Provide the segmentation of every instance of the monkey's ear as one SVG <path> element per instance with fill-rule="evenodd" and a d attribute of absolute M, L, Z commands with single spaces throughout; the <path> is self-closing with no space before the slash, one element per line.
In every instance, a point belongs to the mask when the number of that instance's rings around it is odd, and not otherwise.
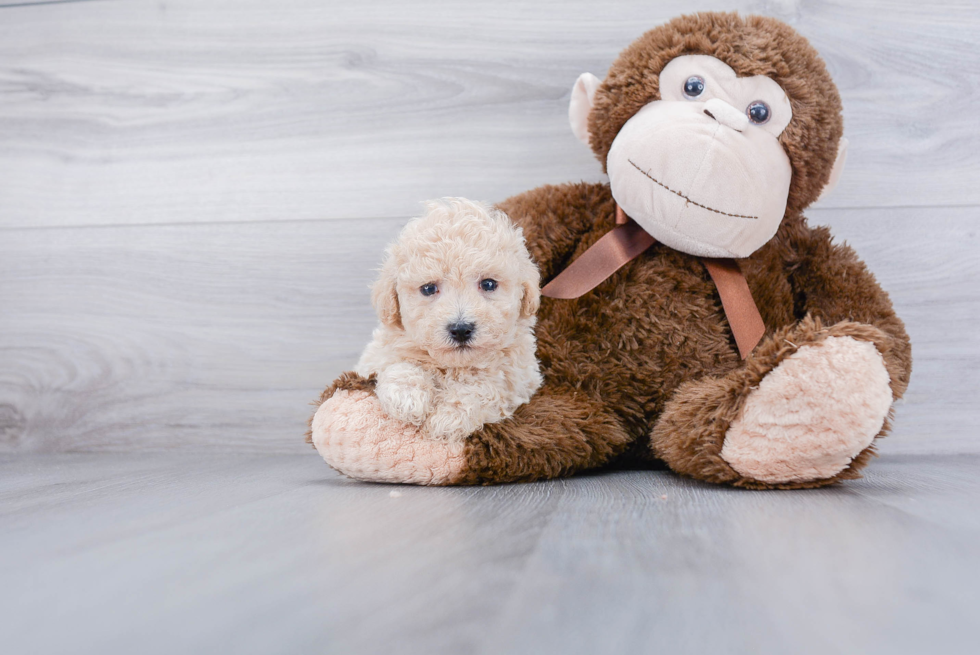
<path fill-rule="evenodd" d="M 394 276 L 383 270 L 382 275 L 374 284 L 372 288 L 372 303 L 382 324 L 391 327 L 403 328 Z"/>
<path fill-rule="evenodd" d="M 594 95 L 601 82 L 597 77 L 590 73 L 583 73 L 577 80 L 572 90 L 569 108 L 569 118 L 572 130 L 576 137 L 588 147 L 590 141 L 588 127 L 588 120 L 593 104 Z"/>
<path fill-rule="evenodd" d="M 816 199 L 819 201 L 825 198 L 836 186 L 840 178 L 846 161 L 847 153 L 848 141 L 845 137 L 841 137 L 838 147 L 836 158 L 834 163 L 827 183 L 822 190 L 820 196 Z"/>
<path fill-rule="evenodd" d="M 540 290 L 538 285 L 527 281 L 522 283 L 523 289 L 523 294 L 521 304 L 521 317 L 526 318 L 533 317 L 538 311 L 540 304 Z"/>

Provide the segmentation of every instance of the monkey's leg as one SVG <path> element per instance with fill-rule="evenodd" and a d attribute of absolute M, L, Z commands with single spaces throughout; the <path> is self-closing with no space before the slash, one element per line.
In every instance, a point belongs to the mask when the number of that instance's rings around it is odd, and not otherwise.
<path fill-rule="evenodd" d="M 461 441 L 447 441 L 428 438 L 420 428 L 391 419 L 384 414 L 369 382 L 353 374 L 345 374 L 328 392 L 311 422 L 312 443 L 330 466 L 353 478 L 371 481 L 430 485 L 485 484 L 553 478 L 603 464 L 622 451 L 631 439 L 616 418 L 606 413 L 598 402 L 572 390 L 544 387 L 508 420 L 488 425 Z"/>
<path fill-rule="evenodd" d="M 682 385 L 668 403 L 651 434 L 651 448 L 675 471 L 708 481 L 752 488 L 794 488 L 815 487 L 857 477 L 873 454 L 873 439 L 886 433 L 893 397 L 892 372 L 883 354 L 891 340 L 882 330 L 866 324 L 843 322 L 825 329 L 818 321 L 809 318 L 766 339 L 740 368 L 721 378 L 705 378 Z"/>

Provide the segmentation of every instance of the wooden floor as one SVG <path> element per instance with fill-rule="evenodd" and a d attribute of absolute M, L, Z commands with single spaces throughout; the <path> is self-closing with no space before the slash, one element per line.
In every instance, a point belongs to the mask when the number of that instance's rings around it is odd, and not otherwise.
<path fill-rule="evenodd" d="M 748 492 L 710 487 L 654 471 L 604 473 L 545 483 L 484 488 L 420 488 L 356 483 L 326 471 L 316 456 L 128 454 L 38 455 L 0 458 L 0 636 L 6 653 L 635 653 L 975 653 L 980 597 L 980 456 L 890 456 L 876 462 L 865 479 L 841 487 L 807 492 Z"/>
<path fill-rule="evenodd" d="M 980 602 L 980 238 L 980 4 L 905 0 L 711 0 L 519 1 L 0 0 L 0 649 L 3 653 L 292 652 L 491 653 L 514 652 L 974 653 Z M 838 189 L 806 214 L 855 247 L 890 294 L 912 337 L 915 363 L 911 385 L 867 478 L 818 492 L 750 493 L 699 485 L 659 470 L 605 473 L 540 484 L 470 489 L 396 488 L 355 483 L 335 475 L 302 441 L 311 398 L 357 358 L 375 321 L 366 290 L 385 245 L 425 199 L 454 194 L 493 202 L 541 184 L 602 179 L 599 163 L 574 139 L 566 121 L 569 90 L 581 71 L 603 75 L 618 52 L 645 29 L 693 8 L 771 14 L 792 24 L 818 47 L 842 92 L 850 158 Z"/>

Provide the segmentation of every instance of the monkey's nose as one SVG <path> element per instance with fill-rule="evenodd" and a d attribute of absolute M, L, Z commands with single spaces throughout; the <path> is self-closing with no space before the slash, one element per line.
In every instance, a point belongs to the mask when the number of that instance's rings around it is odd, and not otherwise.
<path fill-rule="evenodd" d="M 705 102 L 704 113 L 721 124 L 740 132 L 744 130 L 748 125 L 748 119 L 747 115 L 721 99 L 713 98 Z"/>
<path fill-rule="evenodd" d="M 471 322 L 458 321 L 449 325 L 447 329 L 452 340 L 459 345 L 463 345 L 470 341 L 475 331 L 475 325 Z"/>

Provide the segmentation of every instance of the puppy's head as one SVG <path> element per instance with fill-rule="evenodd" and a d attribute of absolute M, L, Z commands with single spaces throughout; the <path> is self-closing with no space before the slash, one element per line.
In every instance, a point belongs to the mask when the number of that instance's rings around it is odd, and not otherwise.
<path fill-rule="evenodd" d="M 448 366 L 473 365 L 511 344 L 520 332 L 533 326 L 540 299 L 539 274 L 526 249 L 522 233 L 503 212 L 462 198 L 448 198 L 427 203 L 424 215 L 409 222 L 395 243 L 388 247 L 380 276 L 373 288 L 373 302 L 383 324 L 395 329 L 402 329 L 414 343 L 425 350 L 436 363 Z"/>

